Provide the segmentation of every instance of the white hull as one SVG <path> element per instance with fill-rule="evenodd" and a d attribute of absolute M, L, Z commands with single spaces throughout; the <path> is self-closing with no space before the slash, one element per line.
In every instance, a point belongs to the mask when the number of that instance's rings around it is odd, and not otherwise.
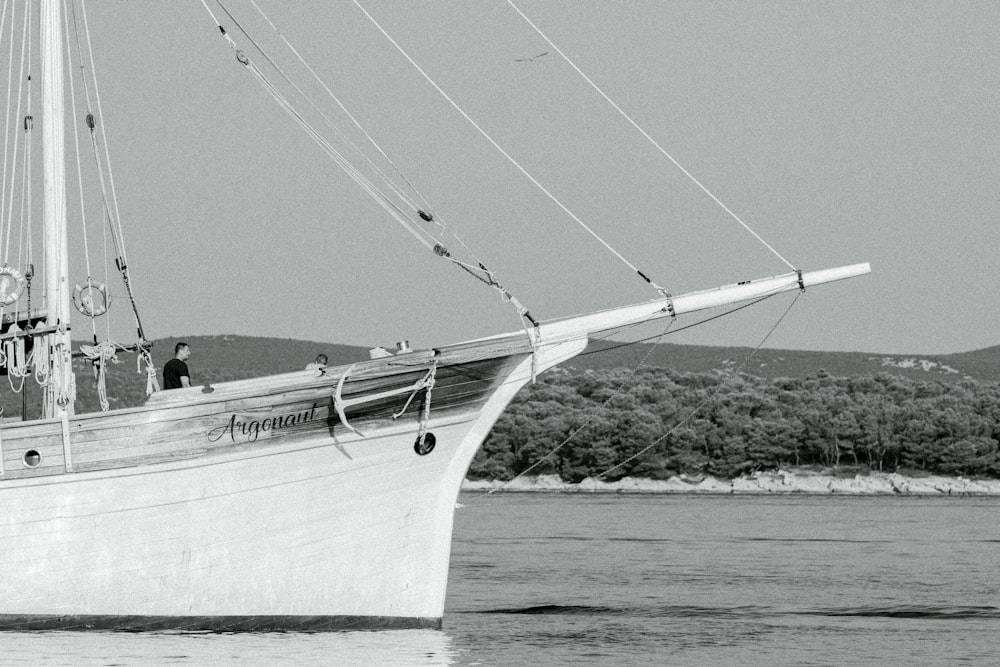
<path fill-rule="evenodd" d="M 5 615 L 24 619 L 33 616 L 105 617 L 104 624 L 116 625 L 115 616 L 172 617 L 171 627 L 214 617 L 286 617 L 285 625 L 297 626 L 296 617 L 323 617 L 413 619 L 416 624 L 435 624 L 442 616 L 451 534 L 451 519 L 459 484 L 480 437 L 474 434 L 488 419 L 486 413 L 479 419 L 434 429 L 439 445 L 431 455 L 419 457 L 412 452 L 412 431 L 374 436 L 358 447 L 344 446 L 352 458 L 330 443 L 319 442 L 248 458 L 234 457 L 208 465 L 164 465 L 116 474 L 90 472 L 55 484 L 31 483 L 4 492 L 4 518 L 16 520 L 0 527 L 4 576 L 0 594 Z"/>
<path fill-rule="evenodd" d="M 331 405 L 319 405 L 312 416 L 321 428 L 275 445 L 261 437 L 237 450 L 163 463 L 0 480 L 0 627 L 47 628 L 330 629 L 348 627 L 439 627 L 444 608 L 454 507 L 468 465 L 500 413 L 532 374 L 532 359 L 522 353 L 499 366 L 506 373 L 475 410 L 452 409 L 431 417 L 426 429 L 436 437 L 434 451 L 422 456 L 414 452 L 417 419 L 364 423 L 363 437 L 341 428 L 322 426 L 337 418 Z M 545 363 L 550 366 L 583 350 L 586 338 L 548 348 Z M 14 475 L 13 457 L 31 444 L 11 441 L 16 428 L 4 429 L 5 477 Z M 220 401 L 215 423 L 222 424 L 234 401 Z M 201 428 L 199 444 L 220 434 Z M 327 397 L 335 377 L 319 380 Z M 315 373 L 291 374 L 311 382 Z"/>
<path fill-rule="evenodd" d="M 141 408 L 2 426 L 0 436 L 0 628 L 47 628 L 328 629 L 344 627 L 438 627 L 443 614 L 455 500 L 472 459 L 500 413 L 532 376 L 581 352 L 591 332 L 670 315 L 663 300 L 541 325 L 533 342 L 523 332 L 316 373 L 311 371 L 156 394 Z M 794 274 L 676 298 L 689 312 L 703 294 L 706 307 L 824 282 Z M 421 456 L 413 445 L 422 429 L 434 435 L 435 449 Z M 422 407 L 428 396 L 418 383 L 430 373 L 437 373 L 428 413 Z M 34 451 L 41 459 L 31 468 L 25 462 Z M 868 272 L 865 265 L 847 271 L 851 276 Z M 850 276 L 836 272 L 823 281 Z"/>

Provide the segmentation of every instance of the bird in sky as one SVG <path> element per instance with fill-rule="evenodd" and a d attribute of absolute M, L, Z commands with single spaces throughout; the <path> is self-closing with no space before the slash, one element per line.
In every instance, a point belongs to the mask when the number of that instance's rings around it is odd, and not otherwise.
<path fill-rule="evenodd" d="M 515 62 L 531 62 L 546 55 L 550 52 L 546 51 L 531 57 L 525 58 L 515 59 Z"/>

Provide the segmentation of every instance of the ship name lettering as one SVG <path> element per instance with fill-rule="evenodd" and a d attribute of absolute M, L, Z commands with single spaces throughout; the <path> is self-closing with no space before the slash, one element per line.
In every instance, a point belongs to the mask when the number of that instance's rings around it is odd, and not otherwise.
<path fill-rule="evenodd" d="M 253 419 L 240 419 L 236 413 L 232 414 L 224 425 L 209 431 L 207 435 L 210 442 L 218 442 L 227 435 L 233 443 L 239 441 L 254 442 L 259 438 L 261 433 L 266 433 L 276 431 L 308 422 L 314 421 L 318 404 L 314 403 L 311 408 L 303 411 L 265 418 L 261 420 Z"/>

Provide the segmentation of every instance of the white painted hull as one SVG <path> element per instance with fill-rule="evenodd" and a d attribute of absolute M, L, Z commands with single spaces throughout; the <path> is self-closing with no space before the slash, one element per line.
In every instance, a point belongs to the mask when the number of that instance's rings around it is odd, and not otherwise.
<path fill-rule="evenodd" d="M 0 628 L 333 629 L 343 627 L 438 627 L 443 614 L 455 501 L 471 460 L 500 413 L 532 376 L 583 351 L 589 333 L 670 315 L 671 308 L 661 300 L 542 325 L 531 342 L 523 332 L 337 369 L 221 384 L 203 393 L 200 387 L 159 393 L 142 408 L 3 426 L 0 434 Z M 735 301 L 814 284 L 794 274 L 721 289 Z M 427 395 L 417 382 L 431 372 L 437 378 L 428 413 L 413 398 Z M 690 311 L 706 293 L 706 306 L 719 304 L 719 290 L 676 299 Z M 413 446 L 421 428 L 434 435 L 435 449 L 421 456 Z M 32 451 L 40 462 L 31 468 L 25 464 Z"/>
<path fill-rule="evenodd" d="M 451 409 L 431 417 L 426 429 L 436 437 L 433 451 L 421 457 L 414 450 L 418 421 L 371 422 L 359 436 L 340 426 L 272 445 L 257 439 L 259 447 L 145 465 L 0 480 L 0 627 L 47 628 L 332 629 L 346 627 L 439 627 L 444 608 L 454 508 L 468 466 L 499 414 L 533 373 L 532 359 L 521 353 L 498 367 L 506 372 L 475 410 Z M 547 349 L 546 367 L 582 351 L 585 337 Z M 3 442 L 8 477 L 12 476 L 12 449 L 31 446 L 7 439 Z M 331 407 L 319 406 L 320 418 L 337 419 Z M 219 410 L 214 422 L 225 423 Z"/>
<path fill-rule="evenodd" d="M 265 616 L 384 617 L 434 621 L 442 616 L 454 503 L 473 445 L 463 446 L 483 422 L 482 418 L 433 428 L 440 444 L 428 457 L 414 455 L 412 431 L 373 436 L 353 446 L 319 442 L 248 458 L 234 457 L 207 465 L 161 465 L 143 470 L 86 473 L 54 484 L 36 480 L 4 492 L 4 524 L 0 529 L 3 569 L 0 597 L 6 615 L 194 617 Z"/>

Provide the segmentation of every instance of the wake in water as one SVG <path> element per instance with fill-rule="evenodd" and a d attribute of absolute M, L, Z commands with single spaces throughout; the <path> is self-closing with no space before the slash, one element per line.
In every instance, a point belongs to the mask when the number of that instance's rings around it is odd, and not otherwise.
<path fill-rule="evenodd" d="M 1000 607 L 988 606 L 938 606 L 904 605 L 880 607 L 872 606 L 786 610 L 763 606 L 748 606 L 729 608 L 675 605 L 649 607 L 633 606 L 604 606 L 548 604 L 524 607 L 502 608 L 460 612 L 470 614 L 602 616 L 620 617 L 624 616 L 677 618 L 675 617 L 758 618 L 781 616 L 820 616 L 837 617 L 939 619 L 960 619 L 969 618 L 1000 619 Z"/>

